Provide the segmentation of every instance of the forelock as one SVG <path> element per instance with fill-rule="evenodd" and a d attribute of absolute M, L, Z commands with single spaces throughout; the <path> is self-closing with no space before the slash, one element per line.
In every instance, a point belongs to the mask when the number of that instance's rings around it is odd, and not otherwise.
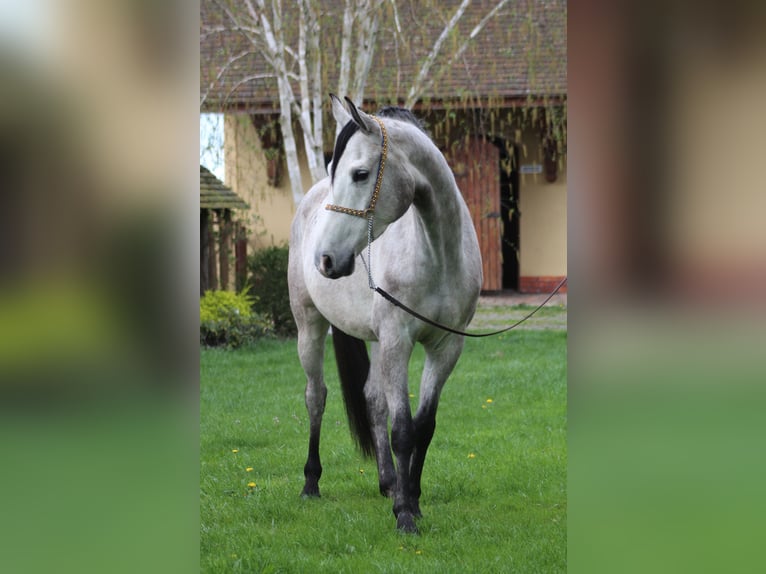
<path fill-rule="evenodd" d="M 336 169 L 341 157 L 345 150 L 349 139 L 359 130 L 359 126 L 351 120 L 341 130 L 336 140 L 332 158 L 331 175 L 331 180 L 333 183 Z"/>

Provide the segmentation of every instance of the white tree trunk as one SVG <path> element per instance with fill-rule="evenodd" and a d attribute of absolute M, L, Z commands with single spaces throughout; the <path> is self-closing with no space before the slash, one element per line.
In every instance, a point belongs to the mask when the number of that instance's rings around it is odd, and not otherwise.
<path fill-rule="evenodd" d="M 353 80 L 349 97 L 360 106 L 362 102 L 366 83 L 369 73 L 377 42 L 377 37 L 382 0 L 361 0 L 359 5 L 360 13 L 357 19 L 360 23 L 358 28 Z"/>
<path fill-rule="evenodd" d="M 279 78 L 278 83 L 280 94 L 280 125 L 285 151 L 285 155 L 294 206 L 298 206 L 304 195 L 296 142 L 293 129 L 290 95 L 288 94 L 288 90 L 283 87 L 284 81 Z"/>
<path fill-rule="evenodd" d="M 350 50 L 354 19 L 354 11 L 352 8 L 352 0 L 345 0 L 345 7 L 343 15 L 343 22 L 341 40 L 341 50 L 339 74 L 338 87 L 338 94 L 341 98 L 348 94 L 348 89 L 350 80 L 351 64 Z M 342 127 L 343 126 L 336 126 L 336 136 Z"/>
<path fill-rule="evenodd" d="M 261 9 L 260 21 L 263 28 L 267 47 L 271 54 L 277 77 L 280 102 L 280 126 L 285 149 L 286 161 L 294 205 L 297 207 L 304 195 L 296 144 L 292 123 L 292 105 L 295 99 L 290 83 L 285 60 L 285 49 L 281 21 L 281 0 L 272 0 L 272 8 L 273 28 L 266 15 L 264 0 L 257 0 Z M 251 9 L 250 0 L 245 0 Z"/>

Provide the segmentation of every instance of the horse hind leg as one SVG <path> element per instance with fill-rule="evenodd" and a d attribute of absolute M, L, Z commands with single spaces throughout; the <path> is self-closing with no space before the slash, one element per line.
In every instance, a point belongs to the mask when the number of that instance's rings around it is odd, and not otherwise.
<path fill-rule="evenodd" d="M 301 495 L 303 497 L 320 497 L 319 483 L 322 473 L 322 468 L 319 451 L 321 424 L 325 406 L 327 391 L 323 376 L 323 364 L 325 340 L 329 324 L 315 311 L 305 314 L 311 316 L 311 321 L 301 321 L 298 334 L 298 352 L 300 361 L 306 375 L 305 403 L 309 417 L 310 429 L 307 461 L 304 467 L 305 482 Z"/>
<path fill-rule="evenodd" d="M 410 464 L 410 479 L 414 503 L 414 510 L 415 516 L 421 516 L 419 501 L 421 494 L 421 478 L 427 451 L 433 437 L 436 425 L 436 415 L 440 394 L 447 379 L 453 370 L 462 351 L 463 345 L 463 338 L 450 336 L 438 349 L 426 349 L 426 360 L 421 381 L 419 405 L 413 421 L 413 446 Z"/>

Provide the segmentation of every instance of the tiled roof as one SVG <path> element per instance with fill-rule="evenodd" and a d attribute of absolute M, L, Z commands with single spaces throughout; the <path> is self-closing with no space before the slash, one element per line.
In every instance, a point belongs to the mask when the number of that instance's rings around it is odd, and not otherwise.
<path fill-rule="evenodd" d="M 433 86 L 424 92 L 424 100 L 460 100 L 477 98 L 492 101 L 567 94 L 566 16 L 566 0 L 511 0 L 491 19 L 458 60 L 447 69 L 444 65 L 461 38 L 465 38 L 498 1 L 475 0 L 467 9 L 458 27 L 460 34 L 448 39 L 432 71 L 442 70 Z M 234 31 L 217 32 L 213 29 L 230 23 L 219 5 L 243 5 L 242 0 L 201 0 L 201 54 L 200 89 L 205 98 L 203 110 L 214 111 L 229 107 L 250 109 L 278 107 L 277 81 L 272 78 L 260 78 L 240 83 L 244 77 L 268 75 L 269 70 L 262 56 L 254 51 L 244 32 Z M 403 102 L 423 60 L 444 26 L 460 4 L 459 0 L 396 1 L 401 34 L 395 34 L 395 18 L 390 2 L 385 2 L 375 55 L 365 90 L 365 99 L 381 104 Z M 336 90 L 343 3 L 337 0 L 319 0 L 322 12 L 323 91 L 330 92 Z M 297 33 L 298 14 L 295 9 L 286 7 L 283 22 L 287 36 Z M 221 71 L 234 56 L 239 56 L 228 70 Z"/>
<path fill-rule="evenodd" d="M 227 186 L 217 178 L 207 169 L 200 164 L 200 209 L 247 209 L 248 205 Z"/>

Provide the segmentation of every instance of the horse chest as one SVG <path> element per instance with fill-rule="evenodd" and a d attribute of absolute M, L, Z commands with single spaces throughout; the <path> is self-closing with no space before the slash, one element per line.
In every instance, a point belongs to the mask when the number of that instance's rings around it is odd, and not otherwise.
<path fill-rule="evenodd" d="M 305 284 L 312 301 L 317 309 L 329 322 L 348 334 L 364 340 L 374 340 L 375 336 L 372 324 L 371 312 L 374 293 L 369 288 L 366 275 L 363 269 L 358 269 L 350 276 L 332 280 L 322 276 L 313 264 L 307 262 L 304 268 Z"/>

